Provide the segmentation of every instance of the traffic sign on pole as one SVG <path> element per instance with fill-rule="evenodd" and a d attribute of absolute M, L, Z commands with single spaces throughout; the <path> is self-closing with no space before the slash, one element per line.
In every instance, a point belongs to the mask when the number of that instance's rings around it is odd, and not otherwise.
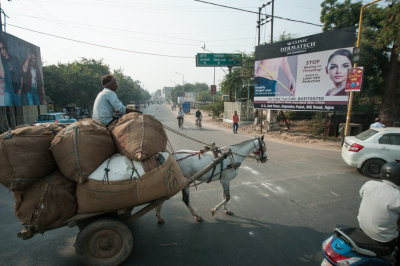
<path fill-rule="evenodd" d="M 212 95 L 216 94 L 216 85 L 211 85 L 210 90 L 210 94 Z"/>
<path fill-rule="evenodd" d="M 198 53 L 196 56 L 196 66 L 199 67 L 206 67 L 225 66 L 238 66 L 242 65 L 242 55 L 240 54 L 217 53 L 216 53 Z"/>

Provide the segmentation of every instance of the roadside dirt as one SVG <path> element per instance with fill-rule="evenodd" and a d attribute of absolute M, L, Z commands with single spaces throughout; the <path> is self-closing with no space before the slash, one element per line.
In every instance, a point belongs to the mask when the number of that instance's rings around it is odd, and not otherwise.
<path fill-rule="evenodd" d="M 316 136 L 312 135 L 311 130 L 307 126 L 307 121 L 291 121 L 289 124 L 290 129 L 287 129 L 285 124 L 281 125 L 280 130 L 276 131 L 268 131 L 264 128 L 261 134 L 260 127 L 252 124 L 243 125 L 239 125 L 238 134 L 243 134 L 252 136 L 257 135 L 264 135 L 265 138 L 270 141 L 287 143 L 321 149 L 337 150 L 338 152 L 341 148 L 341 139 L 333 137 Z M 222 128 L 228 131 L 232 131 L 232 124 L 230 123 L 223 122 L 217 119 L 213 119 L 211 115 L 203 114 L 203 126 L 206 127 L 208 126 Z M 185 119 L 193 123 L 195 120 L 194 113 L 189 114 L 185 114 Z"/>

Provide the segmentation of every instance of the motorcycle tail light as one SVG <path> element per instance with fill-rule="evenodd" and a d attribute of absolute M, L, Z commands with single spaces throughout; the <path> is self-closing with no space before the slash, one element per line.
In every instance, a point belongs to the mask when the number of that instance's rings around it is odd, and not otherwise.
<path fill-rule="evenodd" d="M 356 152 L 358 152 L 364 148 L 365 147 L 359 144 L 355 143 L 353 144 L 349 147 L 349 151 Z"/>
<path fill-rule="evenodd" d="M 331 245 L 331 241 L 324 247 L 324 252 L 325 254 L 332 262 L 336 263 L 343 260 L 349 259 L 351 257 L 347 257 L 342 255 L 334 250 Z"/>
<path fill-rule="evenodd" d="M 348 257 L 341 254 L 334 250 L 334 249 L 331 244 L 332 242 L 333 237 L 332 237 L 328 239 L 323 243 L 323 251 L 325 255 L 331 262 L 335 263 L 335 265 L 340 266 L 350 265 L 360 260 L 360 258 L 354 257 Z"/>

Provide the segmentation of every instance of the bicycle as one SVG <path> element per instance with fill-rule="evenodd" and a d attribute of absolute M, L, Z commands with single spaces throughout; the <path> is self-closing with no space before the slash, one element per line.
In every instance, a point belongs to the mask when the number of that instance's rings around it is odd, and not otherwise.
<path fill-rule="evenodd" d="M 178 127 L 181 129 L 183 129 L 183 119 L 184 121 L 183 117 L 178 117 Z"/>
<path fill-rule="evenodd" d="M 196 123 L 196 127 L 200 129 L 202 128 L 201 117 L 197 117 L 199 118 L 196 118 L 196 122 L 194 123 Z"/>

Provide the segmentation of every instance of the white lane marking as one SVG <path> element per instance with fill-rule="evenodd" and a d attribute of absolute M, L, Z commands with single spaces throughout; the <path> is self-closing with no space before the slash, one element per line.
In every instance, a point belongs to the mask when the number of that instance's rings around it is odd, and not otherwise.
<path fill-rule="evenodd" d="M 286 191 L 281 188 L 281 187 L 268 183 L 261 183 L 262 187 L 263 186 L 272 192 L 278 194 L 282 194 L 286 192 Z"/>
<path fill-rule="evenodd" d="M 335 197 L 339 197 L 340 196 L 332 191 L 329 192 L 335 196 Z"/>
<path fill-rule="evenodd" d="M 243 182 L 242 184 L 253 188 L 257 188 L 255 189 L 260 188 L 255 184 L 257 183 L 249 182 Z"/>
<path fill-rule="evenodd" d="M 248 166 L 243 166 L 242 168 L 249 171 L 253 174 L 256 175 L 260 175 L 260 173 L 252 168 Z"/>

